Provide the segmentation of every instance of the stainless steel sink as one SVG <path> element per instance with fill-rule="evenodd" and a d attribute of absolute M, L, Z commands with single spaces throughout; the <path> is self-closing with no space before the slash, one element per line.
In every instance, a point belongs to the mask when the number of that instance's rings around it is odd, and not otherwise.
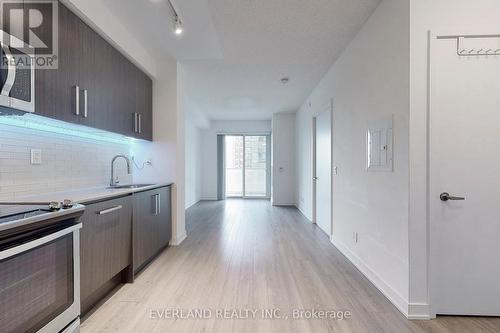
<path fill-rule="evenodd" d="M 130 184 L 126 185 L 118 185 L 107 187 L 107 189 L 136 189 L 140 188 L 155 185 L 153 184 Z"/>

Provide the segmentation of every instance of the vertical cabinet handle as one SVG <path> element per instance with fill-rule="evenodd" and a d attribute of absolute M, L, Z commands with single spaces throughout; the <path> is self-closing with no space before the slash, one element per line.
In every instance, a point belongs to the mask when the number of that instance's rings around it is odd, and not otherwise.
<path fill-rule="evenodd" d="M 142 132 L 142 114 L 139 113 L 138 116 L 138 133 L 141 134 Z"/>
<path fill-rule="evenodd" d="M 73 88 L 75 88 L 75 115 L 78 116 L 80 115 L 80 89 L 78 85 L 77 85 Z"/>
<path fill-rule="evenodd" d="M 157 194 L 157 214 L 158 216 L 161 212 L 161 205 L 160 194 Z"/>
<path fill-rule="evenodd" d="M 160 194 L 156 194 L 152 196 L 152 197 L 154 201 L 154 210 L 153 215 L 159 215 L 161 211 L 160 196 Z"/>
<path fill-rule="evenodd" d="M 140 134 L 142 133 L 142 114 L 135 112 L 133 113 L 134 117 L 134 132 Z"/>
<path fill-rule="evenodd" d="M 84 98 L 84 110 L 83 117 L 86 118 L 87 118 L 88 114 L 88 91 L 86 88 L 84 91 L 83 89 Z"/>

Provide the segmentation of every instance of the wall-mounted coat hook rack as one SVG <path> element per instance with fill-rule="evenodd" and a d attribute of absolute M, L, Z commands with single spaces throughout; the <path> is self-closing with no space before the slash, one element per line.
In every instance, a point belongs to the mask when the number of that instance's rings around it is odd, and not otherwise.
<path fill-rule="evenodd" d="M 475 56 L 496 56 L 494 55 L 500 56 L 500 48 L 478 48 L 480 49 L 462 47 L 466 39 L 498 39 L 500 43 L 500 34 L 493 34 L 491 35 L 456 35 L 442 36 L 438 36 L 437 39 L 455 39 L 457 47 L 457 55 L 466 57 Z"/>

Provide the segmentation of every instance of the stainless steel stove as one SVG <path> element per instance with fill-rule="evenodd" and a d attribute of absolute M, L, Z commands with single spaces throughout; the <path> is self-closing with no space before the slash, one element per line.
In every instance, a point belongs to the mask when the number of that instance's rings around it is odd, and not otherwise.
<path fill-rule="evenodd" d="M 82 226 L 78 221 L 86 207 L 79 205 L 73 205 L 60 203 L 0 203 L 0 289 L 2 293 L 2 300 L 0 304 L 0 325 L 2 332 L 77 332 L 79 328 L 80 304 L 80 276 L 79 233 Z"/>

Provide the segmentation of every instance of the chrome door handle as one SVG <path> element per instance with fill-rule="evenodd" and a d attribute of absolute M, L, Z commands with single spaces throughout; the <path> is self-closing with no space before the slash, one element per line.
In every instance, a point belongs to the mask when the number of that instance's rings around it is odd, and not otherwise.
<path fill-rule="evenodd" d="M 319 177 L 313 177 L 313 180 L 317 180 L 315 181 L 319 180 Z"/>
<path fill-rule="evenodd" d="M 450 200 L 461 201 L 459 200 L 464 200 L 467 198 L 463 197 L 460 197 L 452 196 L 448 193 L 446 192 L 444 192 L 440 194 L 440 200 L 445 202 Z"/>

